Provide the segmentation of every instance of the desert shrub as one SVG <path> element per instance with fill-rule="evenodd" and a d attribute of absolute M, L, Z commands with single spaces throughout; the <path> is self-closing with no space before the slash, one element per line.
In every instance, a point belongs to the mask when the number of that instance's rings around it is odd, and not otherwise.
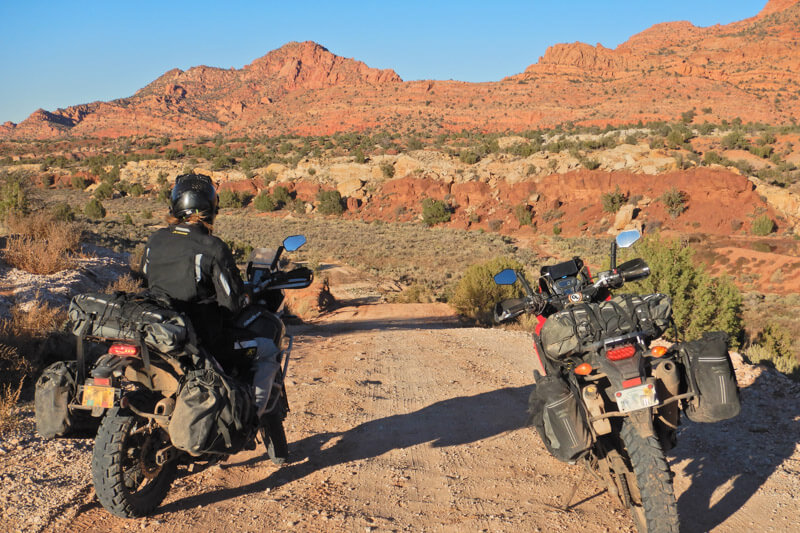
<path fill-rule="evenodd" d="M 260 193 L 256 198 L 253 204 L 255 208 L 259 211 L 264 212 L 270 212 L 276 210 L 277 206 L 273 198 L 270 194 L 266 193 Z"/>
<path fill-rule="evenodd" d="M 503 220 L 497 219 L 491 219 L 493 220 L 489 220 L 487 224 L 490 231 L 495 232 L 499 232 L 503 225 Z"/>
<path fill-rule="evenodd" d="M 143 289 L 141 279 L 127 273 L 119 277 L 104 288 L 102 292 L 111 293 L 119 291 L 129 293 L 136 293 Z"/>
<path fill-rule="evenodd" d="M 134 183 L 129 187 L 128 192 L 131 196 L 137 197 L 142 196 L 145 192 L 145 190 L 142 184 L 138 183 Z"/>
<path fill-rule="evenodd" d="M 604 193 L 601 195 L 601 199 L 604 212 L 615 213 L 621 209 L 619 208 L 627 202 L 627 198 L 625 194 L 621 192 L 618 186 L 617 186 L 614 192 Z"/>
<path fill-rule="evenodd" d="M 558 223 L 557 223 L 553 225 L 552 230 L 553 235 L 559 236 L 562 232 L 562 228 L 560 224 Z"/>
<path fill-rule="evenodd" d="M 277 180 L 277 174 L 273 171 L 267 171 L 262 178 L 262 186 L 264 187 L 268 187 L 272 182 Z"/>
<path fill-rule="evenodd" d="M 472 151 L 464 151 L 459 154 L 459 159 L 464 163 L 471 165 L 477 163 L 480 159 L 479 155 Z"/>
<path fill-rule="evenodd" d="M 72 209 L 70 205 L 65 202 L 58 202 L 51 207 L 51 212 L 55 220 L 63 222 L 72 222 L 75 218 L 75 214 Z"/>
<path fill-rule="evenodd" d="M 319 191 L 316 198 L 318 203 L 317 208 L 318 212 L 324 215 L 333 215 L 331 214 L 339 215 L 343 213 L 344 207 L 341 195 L 337 190 L 330 190 L 328 191 Z"/>
<path fill-rule="evenodd" d="M 17 174 L 9 174 L 11 175 L 0 176 L 0 221 L 12 214 L 22 214 L 28 211 L 29 204 L 28 197 L 25 185 L 21 175 Z"/>
<path fill-rule="evenodd" d="M 442 200 L 438 200 L 429 198 L 422 199 L 422 212 L 423 222 L 430 227 L 440 223 L 444 223 L 450 221 L 451 215 L 451 209 L 449 205 Z"/>
<path fill-rule="evenodd" d="M 704 331 L 722 330 L 728 332 L 733 346 L 738 346 L 742 333 L 742 297 L 737 287 L 728 277 L 712 277 L 701 264 L 695 265 L 693 258 L 694 250 L 677 240 L 666 240 L 657 235 L 651 235 L 636 245 L 633 251 L 650 265 L 651 276 L 630 286 L 643 293 L 664 293 L 671 297 L 675 322 L 687 339 L 698 339 Z"/>
<path fill-rule="evenodd" d="M 237 192 L 229 189 L 225 189 L 219 192 L 219 208 L 241 208 L 244 204 L 242 196 Z"/>
<path fill-rule="evenodd" d="M 94 191 L 93 196 L 99 200 L 107 199 L 113 197 L 113 189 L 112 185 L 108 182 L 103 181 Z"/>
<path fill-rule="evenodd" d="M 88 217 L 94 219 L 100 219 L 106 217 L 106 211 L 99 199 L 95 198 L 91 198 L 84 208 L 84 214 Z"/>
<path fill-rule="evenodd" d="M 253 251 L 253 246 L 248 243 L 244 243 L 233 240 L 225 241 L 230 249 L 235 261 L 238 263 L 241 263 L 249 259 L 250 256 Z"/>
<path fill-rule="evenodd" d="M 236 159 L 230 156 L 224 155 L 220 155 L 215 157 L 212 161 L 212 170 L 221 170 L 231 168 L 236 164 Z"/>
<path fill-rule="evenodd" d="M 74 189 L 80 190 L 84 190 L 87 185 L 86 181 L 83 176 L 73 175 L 71 178 L 71 184 Z"/>
<path fill-rule="evenodd" d="M 26 376 L 31 372 L 30 364 L 20 356 L 14 347 L 0 342 L 0 436 L 17 426 L 16 405 L 20 397 Z"/>
<path fill-rule="evenodd" d="M 273 200 L 275 201 L 277 208 L 281 208 L 289 203 L 292 199 L 290 194 L 287 188 L 282 186 L 276 186 L 272 193 Z"/>
<path fill-rule="evenodd" d="M 519 204 L 514 207 L 514 214 L 520 226 L 528 226 L 532 224 L 532 214 L 530 209 L 528 205 L 524 204 Z"/>
<path fill-rule="evenodd" d="M 770 234 L 775 231 L 775 222 L 766 214 L 757 217 L 752 221 L 751 226 L 751 230 L 752 234 L 759 236 L 765 236 Z"/>
<path fill-rule="evenodd" d="M 436 301 L 436 298 L 431 288 L 423 283 L 415 283 L 396 295 L 392 300 L 394 303 L 430 303 Z"/>
<path fill-rule="evenodd" d="M 30 215 L 19 217 L 10 217 L 7 221 L 8 228 L 12 234 L 7 240 L 3 256 L 5 261 L 15 268 L 36 274 L 50 274 L 74 267 L 73 255 L 79 248 L 81 232 L 80 227 L 73 223 L 56 221 L 48 211 L 40 211 Z"/>
<path fill-rule="evenodd" d="M 714 151 L 709 151 L 704 154 L 703 161 L 705 165 L 717 164 L 722 165 L 727 160 Z"/>
<path fill-rule="evenodd" d="M 767 324 L 763 330 L 758 334 L 753 345 L 746 350 L 745 354 L 752 363 L 766 363 L 775 367 L 778 371 L 796 378 L 800 378 L 800 363 L 794 353 L 793 347 L 792 336 L 789 332 L 779 326 Z"/>
<path fill-rule="evenodd" d="M 389 161 L 385 161 L 380 164 L 380 168 L 383 176 L 386 179 L 391 179 L 395 174 L 395 167 Z"/>
<path fill-rule="evenodd" d="M 361 164 L 365 163 L 367 159 L 362 149 L 359 147 L 354 150 L 352 154 L 354 158 L 354 162 L 360 164 Z"/>
<path fill-rule="evenodd" d="M 687 201 L 686 194 L 674 187 L 666 191 L 659 199 L 665 206 L 668 212 L 673 218 L 677 218 L 681 214 L 687 209 Z"/>
<path fill-rule="evenodd" d="M 594 170 L 600 167 L 601 163 L 595 159 L 591 159 L 583 157 L 579 159 L 579 161 L 583 167 L 589 170 Z"/>
<path fill-rule="evenodd" d="M 456 285 L 449 300 L 449 304 L 462 315 L 473 319 L 483 324 L 491 324 L 493 320 L 493 311 L 495 304 L 504 299 L 523 296 L 522 290 L 518 283 L 512 286 L 501 286 L 494 283 L 493 276 L 506 268 L 512 268 L 522 272 L 524 268 L 520 262 L 510 258 L 500 256 L 479 264 L 474 264 L 468 267 Z"/>

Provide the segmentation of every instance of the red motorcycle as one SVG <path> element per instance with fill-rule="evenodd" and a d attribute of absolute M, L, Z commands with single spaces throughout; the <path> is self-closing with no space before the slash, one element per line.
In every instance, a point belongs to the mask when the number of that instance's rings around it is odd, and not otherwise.
<path fill-rule="evenodd" d="M 613 295 L 612 291 L 651 274 L 648 264 L 639 257 L 616 266 L 617 247 L 631 247 L 640 237 L 638 230 L 620 233 L 611 247 L 611 268 L 594 277 L 580 258 L 542 267 L 535 290 L 521 273 L 508 268 L 495 276 L 495 283 L 505 286 L 520 282 L 526 296 L 499 302 L 495 309 L 496 322 L 506 322 L 526 312 L 535 314 L 539 320 L 534 336 L 536 386 L 530 397 L 531 420 L 551 454 L 564 462 L 582 462 L 589 473 L 604 484 L 612 496 L 631 511 L 639 532 L 678 532 L 679 524 L 671 471 L 663 453 L 675 446 L 681 409 L 695 422 L 713 422 L 735 416 L 740 411 L 738 389 L 727 349 L 727 334 L 720 332 L 705 334 L 701 340 L 665 346 L 651 344 L 673 325 L 670 298 L 665 294 L 633 295 Z"/>

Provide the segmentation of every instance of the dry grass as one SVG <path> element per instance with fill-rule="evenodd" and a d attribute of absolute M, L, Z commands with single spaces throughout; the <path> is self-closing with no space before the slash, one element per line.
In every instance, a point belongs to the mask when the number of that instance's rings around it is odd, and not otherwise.
<path fill-rule="evenodd" d="M 20 356 L 15 348 L 4 344 L 0 344 L 0 435 L 16 427 L 17 420 L 16 406 L 22 391 L 25 378 L 31 371 L 30 364 Z"/>
<path fill-rule="evenodd" d="M 124 274 L 118 278 L 113 282 L 104 288 L 104 292 L 109 294 L 115 292 L 136 293 L 142 290 L 143 288 L 141 281 L 130 274 Z"/>
<path fill-rule="evenodd" d="M 5 224 L 12 235 L 8 238 L 3 254 L 4 260 L 12 267 L 36 274 L 51 274 L 74 267 L 73 256 L 80 244 L 81 230 L 77 224 L 56 220 L 49 212 L 40 211 L 30 215 L 9 217 Z"/>

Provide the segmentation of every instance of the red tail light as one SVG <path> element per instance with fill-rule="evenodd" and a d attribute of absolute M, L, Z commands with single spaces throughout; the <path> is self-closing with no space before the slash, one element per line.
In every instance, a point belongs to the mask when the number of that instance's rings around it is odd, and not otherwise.
<path fill-rule="evenodd" d="M 122 356 L 136 356 L 139 354 L 139 350 L 138 346 L 134 345 L 124 344 L 112 344 L 109 350 L 109 354 L 113 355 Z"/>
<path fill-rule="evenodd" d="M 612 361 L 617 361 L 626 359 L 631 357 L 635 355 L 636 351 L 635 347 L 632 345 L 626 345 L 611 349 L 606 352 L 607 358 Z"/>
<path fill-rule="evenodd" d="M 94 377 L 93 380 L 94 385 L 101 386 L 111 386 L 111 379 L 109 378 L 102 378 Z"/>

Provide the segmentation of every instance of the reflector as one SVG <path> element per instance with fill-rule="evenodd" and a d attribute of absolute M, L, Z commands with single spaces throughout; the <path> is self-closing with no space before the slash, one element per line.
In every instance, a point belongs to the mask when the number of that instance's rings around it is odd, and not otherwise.
<path fill-rule="evenodd" d="M 653 346 L 651 349 L 651 353 L 653 357 L 659 358 L 665 355 L 667 351 L 667 348 L 663 346 Z"/>
<path fill-rule="evenodd" d="M 574 373 L 578 375 L 587 375 L 591 373 L 593 369 L 591 365 L 588 363 L 582 363 L 574 369 Z"/>

